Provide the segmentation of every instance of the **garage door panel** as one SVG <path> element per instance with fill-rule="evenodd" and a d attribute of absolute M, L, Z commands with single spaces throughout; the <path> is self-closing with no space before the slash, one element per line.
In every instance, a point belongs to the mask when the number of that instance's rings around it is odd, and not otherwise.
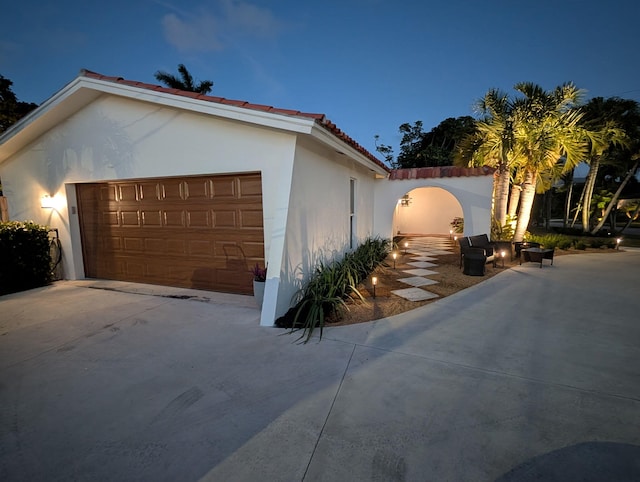
<path fill-rule="evenodd" d="M 211 212 L 208 210 L 203 211 L 199 210 L 190 210 L 186 213 L 187 217 L 187 224 L 189 227 L 202 228 L 207 228 L 211 227 Z"/>
<path fill-rule="evenodd" d="M 245 198 L 253 198 L 261 200 L 262 196 L 262 191 L 261 178 L 247 178 L 245 179 L 240 179 L 239 182 L 240 190 L 240 197 Z"/>
<path fill-rule="evenodd" d="M 212 199 L 231 199 L 236 197 L 237 191 L 236 185 L 237 183 L 235 177 L 230 177 L 222 176 L 219 178 L 213 179 L 211 183 L 212 189 Z"/>
<path fill-rule="evenodd" d="M 162 188 L 161 189 L 162 199 L 168 201 L 180 201 L 184 200 L 184 186 L 182 181 L 178 180 L 164 180 L 161 184 Z"/>
<path fill-rule="evenodd" d="M 157 201 L 161 199 L 160 194 L 160 187 L 159 183 L 155 182 L 142 182 L 138 184 L 139 195 L 139 199 L 143 201 L 148 202 Z"/>
<path fill-rule="evenodd" d="M 206 176 L 194 178 L 176 178 L 78 185 L 78 195 L 86 275 L 92 277 L 250 294 L 252 290 L 250 268 L 257 262 L 264 265 L 263 218 L 259 174 L 242 175 Z"/>
<path fill-rule="evenodd" d="M 146 227 L 160 227 L 162 224 L 162 212 L 158 210 L 141 210 L 141 217 L 142 225 Z"/>
<path fill-rule="evenodd" d="M 138 227 L 140 226 L 140 211 L 122 211 L 120 214 L 120 222 L 123 227 L 129 227 L 133 226 Z"/>
<path fill-rule="evenodd" d="M 123 202 L 132 201 L 138 201 L 139 199 L 137 184 L 135 183 L 123 183 L 118 186 L 118 201 L 125 201 Z"/>
<path fill-rule="evenodd" d="M 185 190 L 186 194 L 185 199 L 192 202 L 198 200 L 208 200 L 211 198 L 212 186 L 210 180 L 203 180 L 199 179 L 197 180 L 189 180 L 184 182 Z"/>
<path fill-rule="evenodd" d="M 213 226 L 219 228 L 236 228 L 237 224 L 236 215 L 236 211 L 227 210 L 219 209 L 215 209 L 212 211 L 213 217 Z"/>
<path fill-rule="evenodd" d="M 262 229 L 263 225 L 263 217 L 261 211 L 253 210 L 245 210 L 240 213 L 241 218 L 240 226 L 243 228 L 258 228 Z"/>
<path fill-rule="evenodd" d="M 163 211 L 163 226 L 171 228 L 185 228 L 185 220 L 184 211 Z"/>

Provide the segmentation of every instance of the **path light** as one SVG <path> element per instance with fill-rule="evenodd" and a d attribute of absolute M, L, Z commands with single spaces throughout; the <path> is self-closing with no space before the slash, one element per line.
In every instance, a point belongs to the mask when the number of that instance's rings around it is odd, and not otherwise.
<path fill-rule="evenodd" d="M 397 253 L 395 252 L 394 251 L 392 255 L 393 259 L 393 263 L 394 261 L 393 267 L 394 271 L 396 269 L 396 265 Z"/>
<path fill-rule="evenodd" d="M 501 251 L 500 256 L 501 254 L 502 264 L 502 268 L 504 268 L 504 259 L 506 255 L 506 253 L 503 249 L 503 251 Z"/>
<path fill-rule="evenodd" d="M 406 242 L 404 243 L 405 253 L 404 253 L 406 256 L 407 252 L 408 244 L 410 243 Z"/>
<path fill-rule="evenodd" d="M 454 230 L 450 229 L 449 234 L 450 235 L 449 237 L 450 241 L 452 238 L 453 231 Z"/>
<path fill-rule="evenodd" d="M 616 241 L 616 249 L 619 250 L 619 246 L 622 240 L 622 238 L 617 238 Z"/>
<path fill-rule="evenodd" d="M 378 279 L 374 276 L 373 278 L 372 276 L 373 293 L 373 297 L 375 300 L 376 296 L 376 287 Z"/>

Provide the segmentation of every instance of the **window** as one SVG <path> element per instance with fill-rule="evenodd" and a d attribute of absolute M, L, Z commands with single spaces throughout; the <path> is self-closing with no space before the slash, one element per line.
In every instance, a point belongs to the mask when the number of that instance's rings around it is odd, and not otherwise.
<path fill-rule="evenodd" d="M 350 249 L 354 249 L 356 240 L 356 217 L 355 213 L 356 199 L 356 179 L 350 179 L 350 198 L 349 221 L 349 245 Z"/>

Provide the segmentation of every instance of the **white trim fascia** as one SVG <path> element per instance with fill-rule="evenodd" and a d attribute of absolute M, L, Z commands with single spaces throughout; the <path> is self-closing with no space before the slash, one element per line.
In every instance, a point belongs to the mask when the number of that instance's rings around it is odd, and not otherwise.
<path fill-rule="evenodd" d="M 386 179 L 389 175 L 389 172 L 366 156 L 354 148 L 337 137 L 327 129 L 316 123 L 315 122 L 313 128 L 310 134 L 315 139 L 333 149 L 339 154 L 343 154 L 346 155 L 376 174 L 376 178 L 382 177 Z"/>
<path fill-rule="evenodd" d="M 136 100 L 218 117 L 297 133 L 310 134 L 316 120 L 306 117 L 268 112 L 181 96 L 103 80 L 79 76 L 6 131 L 0 137 L 0 163 L 58 123 L 69 117 L 86 105 L 102 95 L 109 94 Z M 20 141 L 20 134 L 28 127 L 53 114 L 53 117 L 39 125 L 40 129 Z M 78 99 L 65 108 L 57 111 L 68 99 Z"/>

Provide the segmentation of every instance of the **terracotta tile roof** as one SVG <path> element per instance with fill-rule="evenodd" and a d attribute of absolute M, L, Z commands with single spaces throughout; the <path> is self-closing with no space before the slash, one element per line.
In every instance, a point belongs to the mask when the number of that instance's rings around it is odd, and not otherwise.
<path fill-rule="evenodd" d="M 315 113 L 307 113 L 296 110 L 276 108 L 271 106 L 256 104 L 245 101 L 228 99 L 220 97 L 201 94 L 193 92 L 185 91 L 142 82 L 127 80 L 121 77 L 107 76 L 84 69 L 81 69 L 80 75 L 86 77 L 145 89 L 153 91 L 166 93 L 216 103 L 277 114 L 304 117 L 312 119 L 318 124 L 376 164 L 388 172 L 391 170 L 366 149 L 342 131 L 323 114 Z"/>
<path fill-rule="evenodd" d="M 459 177 L 485 176 L 493 174 L 494 169 L 486 166 L 470 168 L 453 166 L 442 166 L 438 167 L 429 167 L 402 169 L 396 169 L 391 171 L 389 179 L 392 180 L 419 179 L 436 178 Z"/>

